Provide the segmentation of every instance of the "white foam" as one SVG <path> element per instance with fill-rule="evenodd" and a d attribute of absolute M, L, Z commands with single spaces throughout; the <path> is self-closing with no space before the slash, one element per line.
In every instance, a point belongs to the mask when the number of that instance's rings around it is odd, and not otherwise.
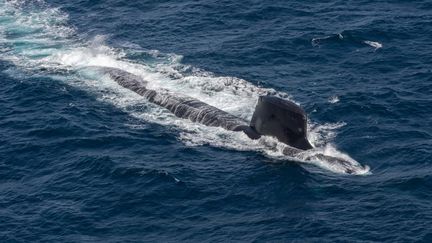
<path fill-rule="evenodd" d="M 128 44 L 128 50 L 111 48 L 105 44 L 106 36 L 97 36 L 86 42 L 76 37 L 75 30 L 67 25 L 68 16 L 56 8 L 42 7 L 26 8 L 28 1 L 10 1 L 4 2 L 0 1 L 0 16 L 8 21 L 0 21 L 0 47 L 8 49 L 7 53 L 1 53 L 0 58 L 10 60 L 17 66 L 25 70 L 53 70 L 50 76 L 93 93 L 102 101 L 110 103 L 139 119 L 176 128 L 179 132 L 179 139 L 189 146 L 197 146 L 205 144 L 241 151 L 258 151 L 276 160 L 288 158 L 282 154 L 285 145 L 272 138 L 264 136 L 257 140 L 252 140 L 242 133 L 228 131 L 218 127 L 209 127 L 176 117 L 165 109 L 147 102 L 135 93 L 122 87 L 105 75 L 101 76 L 93 67 L 97 66 L 117 68 L 137 75 L 148 81 L 149 88 L 154 89 L 164 88 L 196 98 L 247 120 L 251 118 L 258 96 L 269 93 L 287 99 L 292 99 L 288 94 L 270 89 L 258 87 L 242 79 L 231 77 L 221 77 L 209 72 L 181 63 L 182 56 L 174 54 L 165 54 L 155 50 L 146 50 L 134 44 Z M 320 152 L 342 157 L 347 155 L 340 152 L 332 145 L 326 145 L 336 136 L 336 129 L 345 124 L 318 124 L 310 123 L 308 138 L 316 148 L 308 153 Z M 128 51 L 143 53 L 154 59 L 150 62 L 128 60 Z M 338 173 L 344 173 L 341 169 L 322 160 L 307 162 Z M 12 37 L 6 33 L 12 29 L 21 31 L 19 37 Z M 350 159 L 354 166 L 362 167 L 354 160 Z M 302 156 L 290 159 L 301 160 Z M 40 5 L 46 5 L 41 1 L 36 1 Z"/>
<path fill-rule="evenodd" d="M 329 96 L 328 102 L 332 104 L 338 103 L 340 100 L 338 96 L 334 95 L 330 97 Z"/>
<path fill-rule="evenodd" d="M 375 48 L 375 50 L 382 48 L 383 46 L 381 43 L 367 40 L 365 41 L 364 42 L 364 43 L 370 46 Z"/>
<path fill-rule="evenodd" d="M 351 170 L 354 175 L 370 175 L 370 170 L 369 166 L 363 166 L 348 155 L 339 151 L 330 143 L 329 143 L 322 147 L 313 149 L 302 152 L 299 156 L 301 159 L 312 162 L 314 164 L 324 169 L 338 173 L 342 174 L 346 173 L 347 169 Z M 342 159 L 349 164 L 337 163 L 332 162 L 331 157 L 337 158 Z M 323 158 L 318 155 L 325 155 L 330 157 L 330 158 Z"/>

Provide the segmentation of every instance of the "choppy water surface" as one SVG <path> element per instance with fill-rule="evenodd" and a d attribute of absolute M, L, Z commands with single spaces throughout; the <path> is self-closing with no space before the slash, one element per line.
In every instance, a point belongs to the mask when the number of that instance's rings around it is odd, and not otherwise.
<path fill-rule="evenodd" d="M 407 2 L 337 1 L 308 3 L 279 1 L 266 2 L 258 1 L 185 1 L 181 2 L 85 1 L 65 3 L 61 1 L 0 0 L 0 187 L 0 236 L 2 241 L 253 241 L 432 241 L 431 173 L 432 123 L 431 109 L 432 79 L 432 5 L 426 1 Z M 197 98 L 246 120 L 251 118 L 258 95 L 273 94 L 301 104 L 309 115 L 309 138 L 316 148 L 310 153 L 322 153 L 347 159 L 357 168 L 355 175 L 347 175 L 336 165 L 320 160 L 309 162 L 281 155 L 281 144 L 268 137 L 253 142 L 243 134 L 207 127 L 177 118 L 162 108 L 153 105 L 94 69 L 99 66 L 119 68 L 147 79 L 152 89 L 167 89 Z"/>

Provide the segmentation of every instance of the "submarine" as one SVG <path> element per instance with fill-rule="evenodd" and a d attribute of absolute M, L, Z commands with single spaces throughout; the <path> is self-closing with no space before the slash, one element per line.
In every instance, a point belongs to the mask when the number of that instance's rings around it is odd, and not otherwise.
<path fill-rule="evenodd" d="M 361 168 L 347 160 L 340 158 L 319 153 L 304 153 L 307 151 L 313 149 L 313 147 L 307 138 L 307 116 L 304 110 L 298 105 L 290 101 L 282 99 L 278 97 L 268 95 L 260 96 L 250 122 L 244 120 L 209 104 L 185 95 L 176 93 L 169 90 L 163 89 L 154 90 L 147 88 L 148 82 L 136 75 L 120 69 L 108 67 L 96 67 L 100 70 L 121 86 L 134 92 L 140 95 L 150 102 L 165 108 L 178 117 L 202 124 L 207 126 L 220 127 L 230 131 L 238 132 L 242 132 L 247 135 L 250 139 L 256 140 L 263 136 L 270 136 L 275 138 L 280 142 L 286 145 L 282 152 L 285 155 L 292 157 L 300 158 L 305 161 L 320 160 L 325 160 L 332 164 L 336 164 L 344 169 L 344 173 L 349 174 L 355 174 Z"/>

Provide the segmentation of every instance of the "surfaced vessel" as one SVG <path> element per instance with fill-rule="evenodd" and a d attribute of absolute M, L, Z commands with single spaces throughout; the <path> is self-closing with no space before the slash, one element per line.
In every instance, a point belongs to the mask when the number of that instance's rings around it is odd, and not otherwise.
<path fill-rule="evenodd" d="M 258 139 L 262 136 L 270 136 L 287 145 L 283 150 L 283 154 L 295 158 L 300 158 L 305 161 L 318 160 L 326 160 L 327 162 L 336 164 L 340 167 L 344 168 L 344 173 L 353 174 L 358 170 L 358 165 L 355 165 L 348 160 L 319 153 L 304 153 L 314 148 L 307 138 L 307 115 L 301 107 L 291 101 L 285 100 L 275 96 L 260 96 L 258 101 L 250 123 L 229 113 L 201 101 L 188 96 L 163 89 L 154 90 L 147 88 L 148 82 L 136 75 L 116 68 L 107 68 L 105 67 L 100 69 L 120 85 L 140 95 L 150 102 L 165 108 L 171 112 L 177 117 L 186 119 L 209 126 L 220 127 L 230 131 L 245 133 L 250 139 Z"/>

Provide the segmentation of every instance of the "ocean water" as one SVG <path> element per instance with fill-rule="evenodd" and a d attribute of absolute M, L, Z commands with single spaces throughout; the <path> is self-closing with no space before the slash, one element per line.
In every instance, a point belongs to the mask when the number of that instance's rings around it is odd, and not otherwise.
<path fill-rule="evenodd" d="M 253 0 L 239 1 L 122 1 L 0 0 L 0 242 L 223 242 L 227 241 L 288 242 L 428 242 L 432 241 L 432 5 L 430 1 L 257 1 Z M 357 169 L 354 175 L 343 174 L 343 169 L 326 161 L 309 161 L 283 156 L 280 144 L 270 137 L 252 141 L 242 134 L 204 126 L 177 118 L 167 111 L 148 102 L 95 70 L 97 66 L 118 68 L 141 76 L 154 89 L 164 88 L 199 99 L 246 120 L 250 119 L 259 95 L 273 94 L 300 104 L 309 115 L 309 137 L 315 148 L 311 151 L 348 159 Z"/>

